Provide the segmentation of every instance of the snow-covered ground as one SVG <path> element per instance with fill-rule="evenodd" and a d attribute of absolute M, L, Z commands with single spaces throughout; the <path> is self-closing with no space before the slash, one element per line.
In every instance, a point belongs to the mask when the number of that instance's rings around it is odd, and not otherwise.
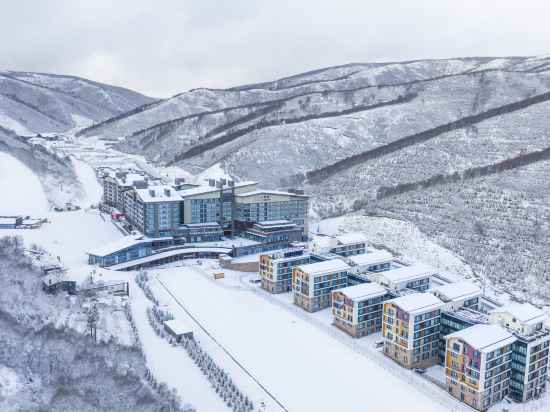
<path fill-rule="evenodd" d="M 399 379 L 377 364 L 334 339 L 305 320 L 263 298 L 248 288 L 237 288 L 220 285 L 198 267 L 191 266 L 156 270 L 151 283 L 157 297 L 175 313 L 181 315 L 181 303 L 212 336 L 223 347 L 290 411 L 338 410 L 361 411 L 368 407 L 373 410 L 396 411 L 439 411 L 447 409 L 413 386 Z M 201 345 L 213 340 L 201 336 Z M 239 384 L 247 385 L 240 377 L 234 377 Z M 211 341 L 208 348 L 214 345 Z"/>
<path fill-rule="evenodd" d="M 48 211 L 49 205 L 41 184 L 37 176 L 27 167 L 17 159 L 6 153 L 0 153 L 0 215 L 31 215 L 35 217 L 41 217 Z"/>

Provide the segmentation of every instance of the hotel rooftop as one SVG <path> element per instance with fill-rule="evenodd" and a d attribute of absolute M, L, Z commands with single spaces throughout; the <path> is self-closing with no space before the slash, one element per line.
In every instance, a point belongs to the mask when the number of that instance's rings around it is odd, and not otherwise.
<path fill-rule="evenodd" d="M 329 260 L 298 266 L 298 268 L 304 272 L 312 275 L 338 271 L 346 271 L 350 268 L 346 263 L 341 260 L 337 259 Z"/>

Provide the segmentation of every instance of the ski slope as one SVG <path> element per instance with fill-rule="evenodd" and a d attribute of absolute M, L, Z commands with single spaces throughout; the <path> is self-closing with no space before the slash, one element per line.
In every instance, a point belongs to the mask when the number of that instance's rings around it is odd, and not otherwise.
<path fill-rule="evenodd" d="M 6 153 L 0 153 L 0 215 L 30 215 L 36 217 L 44 216 L 49 211 L 49 204 L 39 179 L 33 172 L 16 158 Z"/>

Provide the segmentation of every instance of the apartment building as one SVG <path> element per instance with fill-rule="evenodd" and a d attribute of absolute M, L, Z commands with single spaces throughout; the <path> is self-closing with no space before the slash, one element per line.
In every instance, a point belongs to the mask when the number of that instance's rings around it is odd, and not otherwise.
<path fill-rule="evenodd" d="M 105 204 L 115 208 L 120 212 L 125 213 L 125 193 L 135 187 L 142 188 L 147 187 L 148 183 L 148 178 L 143 173 L 139 173 L 135 171 L 121 171 L 105 170 L 102 178 L 103 192 L 103 199 Z"/>
<path fill-rule="evenodd" d="M 511 333 L 499 325 L 490 325 L 478 324 L 446 336 L 446 352 L 445 371 L 447 387 L 450 394 L 474 408 L 481 411 L 485 411 L 495 403 L 500 401 L 508 394 L 511 371 L 512 355 L 512 347 L 516 339 Z"/>
<path fill-rule="evenodd" d="M 346 287 L 349 267 L 346 263 L 339 259 L 333 259 L 294 267 L 292 273 L 293 299 L 295 304 L 310 312 L 314 312 L 331 306 L 332 295 L 332 291 Z"/>
<path fill-rule="evenodd" d="M 494 324 L 498 324 L 504 327 L 515 336 L 516 340 L 512 346 L 512 356 L 509 394 L 515 401 L 522 402 L 537 397 L 546 390 L 548 370 L 550 339 L 550 331 L 544 327 L 545 316 L 543 311 L 527 303 L 510 303 L 494 310 L 489 316 L 489 321 Z"/>
<path fill-rule="evenodd" d="M 378 273 L 376 278 L 377 282 L 386 287 L 393 292 L 399 292 L 408 289 L 423 292 L 430 288 L 430 279 L 434 272 L 433 268 L 422 264 L 416 264 L 409 266 L 403 266 Z"/>
<path fill-rule="evenodd" d="M 359 285 L 351 286 L 341 289 L 334 290 L 332 293 L 332 304 L 333 324 L 350 335 L 357 338 L 381 331 L 382 325 L 382 318 L 383 302 L 394 297 L 388 293 L 385 288 L 376 283 L 364 283 Z"/>
<path fill-rule="evenodd" d="M 445 304 L 431 293 L 411 293 L 384 302 L 383 309 L 382 334 L 384 341 L 384 353 L 404 367 L 409 368 L 424 368 L 434 365 L 437 360 L 441 310 Z"/>
<path fill-rule="evenodd" d="M 282 293 L 292 291 L 292 272 L 294 267 L 311 263 L 312 256 L 301 248 L 295 249 L 283 250 L 260 255 L 259 262 L 259 272 L 261 279 L 261 287 L 265 290 L 271 293 Z"/>

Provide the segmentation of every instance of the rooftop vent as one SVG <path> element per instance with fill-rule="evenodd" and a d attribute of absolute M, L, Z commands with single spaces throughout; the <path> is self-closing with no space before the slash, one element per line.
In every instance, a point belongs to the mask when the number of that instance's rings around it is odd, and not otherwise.
<path fill-rule="evenodd" d="M 155 190 L 151 189 L 149 190 L 149 194 L 151 197 L 155 197 Z"/>
<path fill-rule="evenodd" d="M 216 181 L 213 179 L 208 179 L 208 183 L 210 187 L 215 187 L 216 185 Z"/>
<path fill-rule="evenodd" d="M 164 189 L 164 193 L 166 197 L 170 197 L 171 196 L 171 192 L 170 189 L 166 189 L 168 188 Z"/>

